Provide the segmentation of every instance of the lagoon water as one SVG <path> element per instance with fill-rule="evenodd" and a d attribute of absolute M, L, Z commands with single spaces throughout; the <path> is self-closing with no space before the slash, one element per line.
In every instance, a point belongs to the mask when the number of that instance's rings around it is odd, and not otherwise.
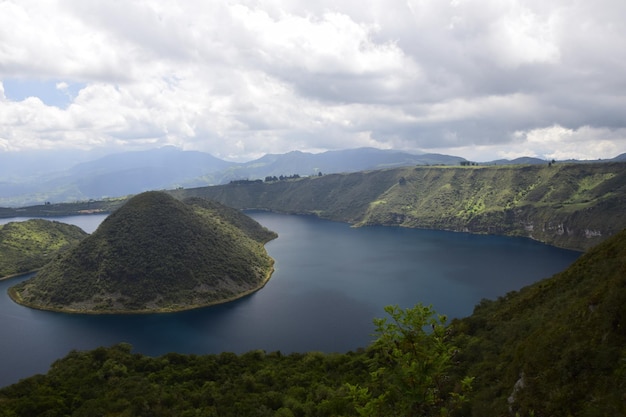
<path fill-rule="evenodd" d="M 352 228 L 346 224 L 327 221 L 308 216 L 298 216 L 255 211 L 247 213 L 280 235 L 265 246 L 276 262 L 274 275 L 265 287 L 249 297 L 223 305 L 173 314 L 92 316 L 74 315 L 33 310 L 13 303 L 6 294 L 8 288 L 26 277 L 0 281 L 0 387 L 34 374 L 46 372 L 52 362 L 74 349 L 82 350 L 124 342 L 132 344 L 135 352 L 156 356 L 169 352 L 192 353 L 244 352 L 255 349 L 288 352 L 317 350 L 327 352 L 343 352 L 366 346 L 371 340 L 372 318 L 384 316 L 383 306 L 393 304 L 408 307 L 420 302 L 432 305 L 438 313 L 454 317 L 468 316 L 480 299 L 497 297 L 563 270 L 578 257 L 580 253 L 547 246 L 528 239 L 385 227 Z M 106 216 L 90 215 L 55 219 L 77 225 L 91 233 Z M 16 219 L 3 219 L 1 223 Z"/>

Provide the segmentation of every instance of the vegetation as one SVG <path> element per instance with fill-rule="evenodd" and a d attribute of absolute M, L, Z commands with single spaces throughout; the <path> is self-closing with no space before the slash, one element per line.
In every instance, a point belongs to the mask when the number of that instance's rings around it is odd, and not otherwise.
<path fill-rule="evenodd" d="M 525 236 L 558 246 L 581 250 L 588 249 L 626 227 L 626 163 L 597 163 L 593 164 L 571 164 L 508 166 L 421 167 L 393 169 L 305 178 L 299 180 L 249 184 L 244 187 L 230 185 L 171 191 L 176 197 L 196 196 L 213 199 L 234 208 L 258 208 L 290 213 L 307 213 L 334 220 L 361 225 L 376 224 L 508 235 Z"/>
<path fill-rule="evenodd" d="M 288 181 L 245 181 L 218 186 L 170 190 L 170 194 L 182 200 L 189 197 L 203 197 L 239 209 L 255 208 L 287 213 L 305 213 L 358 225 L 375 224 L 507 235 L 526 236 L 552 245 L 579 250 L 589 249 L 626 227 L 626 162 L 604 162 L 604 163 L 483 166 L 424 166 L 317 176 Z M 41 216 L 79 213 L 88 210 L 111 211 L 122 205 L 125 199 L 97 202 L 34 206 L 20 209 L 0 209 L 0 216 Z"/>
<path fill-rule="evenodd" d="M 454 366 L 453 359 L 458 349 L 451 344 L 449 333 L 445 326 L 446 318 L 438 315 L 429 307 L 419 304 L 414 307 L 402 310 L 395 306 L 389 306 L 385 308 L 391 319 L 384 318 L 374 320 L 378 337 L 369 350 L 372 357 L 369 361 L 371 373 L 365 387 L 349 385 L 350 393 L 355 400 L 355 408 L 360 416 L 424 416 L 449 415 L 450 411 L 459 410 L 467 400 L 465 394 L 470 391 L 473 378 L 467 377 L 458 380 L 450 378 L 450 371 Z"/>
<path fill-rule="evenodd" d="M 84 416 L 107 415 L 142 416 L 343 416 L 361 415 L 376 416 L 421 416 L 423 411 L 435 410 L 438 415 L 442 406 L 441 401 L 447 397 L 439 388 L 454 389 L 455 383 L 446 372 L 452 368 L 450 350 L 443 332 L 427 333 L 420 326 L 434 319 L 432 309 L 420 306 L 404 311 L 388 310 L 402 327 L 380 321 L 380 337 L 369 349 L 345 354 L 323 354 L 318 352 L 283 354 L 276 352 L 253 351 L 240 355 L 225 353 L 214 355 L 184 355 L 172 353 L 156 358 L 131 353 L 131 345 L 125 344 L 83 352 L 73 351 L 67 357 L 54 363 L 47 374 L 35 376 L 0 390 L 0 416 Z M 451 409 L 457 410 L 463 402 L 462 396 L 456 395 Z M 426 406 L 420 402 L 425 397 L 412 397 L 416 393 L 424 393 L 429 401 Z M 431 354 L 437 359 L 432 371 L 428 370 Z M 387 382 L 407 382 L 409 385 L 383 385 Z M 393 345 L 393 352 L 390 357 L 384 351 Z M 423 371 L 425 376 L 412 383 L 411 378 L 421 376 Z M 371 391 L 378 396 L 374 399 L 368 398 Z"/>
<path fill-rule="evenodd" d="M 626 229 L 583 255 L 566 271 L 516 292 L 512 292 L 494 301 L 485 300 L 478 305 L 470 317 L 453 322 L 451 328 L 455 331 L 454 341 L 461 351 L 458 360 L 463 364 L 461 376 L 465 373 L 476 376 L 472 406 L 474 416 L 503 415 L 510 411 L 524 415 L 549 416 L 626 416 Z"/>
<path fill-rule="evenodd" d="M 566 271 L 495 300 L 483 300 L 470 317 L 453 321 L 449 324 L 429 307 L 418 305 L 411 309 L 386 308 L 389 317 L 375 320 L 377 331 L 375 341 L 365 349 L 344 354 L 294 353 L 287 355 L 254 351 L 243 354 L 187 355 L 172 353 L 156 358 L 131 353 L 131 347 L 125 344 L 83 352 L 73 351 L 65 358 L 54 363 L 46 375 L 37 375 L 0 390 L 0 417 L 37 415 L 56 416 L 122 415 L 127 416 L 400 416 L 626 416 L 626 234 L 625 230 L 582 256 Z"/>
<path fill-rule="evenodd" d="M 5 225 L 0 225 L 0 278 L 32 271 L 42 267 L 60 252 L 74 246 L 88 235 L 79 227 L 58 222 L 38 219 L 32 219 L 27 221 L 17 222 L 11 222 Z"/>
<path fill-rule="evenodd" d="M 269 278 L 273 269 L 273 261 L 266 253 L 262 244 L 277 236 L 240 212 L 217 204 L 194 199 L 185 204 L 162 192 L 147 192 L 134 197 L 107 218 L 93 234 L 80 242 L 78 246 L 64 253 L 49 263 L 34 277 L 11 288 L 9 293 L 15 301 L 31 307 L 61 311 L 93 313 L 173 311 L 204 306 L 237 298 L 261 288 Z"/>

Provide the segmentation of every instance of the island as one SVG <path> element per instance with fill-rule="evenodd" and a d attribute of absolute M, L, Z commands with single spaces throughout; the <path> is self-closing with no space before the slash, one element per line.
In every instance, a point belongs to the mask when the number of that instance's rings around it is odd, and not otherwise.
<path fill-rule="evenodd" d="M 70 313 L 111 314 L 172 312 L 198 308 L 231 301 L 253 293 L 265 285 L 273 273 L 273 260 L 266 252 L 264 244 L 278 236 L 239 211 L 205 199 L 193 198 L 181 201 L 163 192 L 149 191 L 135 196 L 105 219 L 95 232 L 45 265 L 35 276 L 10 288 L 9 295 L 15 302 L 33 308 Z"/>

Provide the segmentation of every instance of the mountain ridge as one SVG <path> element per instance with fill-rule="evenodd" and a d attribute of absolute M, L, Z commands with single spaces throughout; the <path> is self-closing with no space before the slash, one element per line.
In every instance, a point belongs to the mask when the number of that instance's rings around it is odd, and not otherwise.
<path fill-rule="evenodd" d="M 171 146 L 143 151 L 132 151 L 106 155 L 95 159 L 70 165 L 62 170 L 62 163 L 44 162 L 29 154 L 21 164 L 17 155 L 11 159 L 0 153 L 0 162 L 5 160 L 8 171 L 0 169 L 0 206 L 16 207 L 47 202 L 63 202 L 124 196 L 152 190 L 195 187 L 224 184 L 233 180 L 262 179 L 268 176 L 308 176 L 320 174 L 345 173 L 415 165 L 457 165 L 470 162 L 461 157 L 439 154 L 421 154 L 389 149 L 363 148 L 336 150 L 317 153 L 294 151 L 281 154 L 268 154 L 258 159 L 246 162 L 231 162 L 219 159 L 205 152 L 187 151 Z M 504 165 L 525 163 L 544 164 L 549 162 L 536 158 L 518 158 L 514 160 L 501 160 L 481 163 L 477 165 Z M 70 163 L 72 159 L 59 157 L 60 162 Z M 622 155 L 605 162 L 620 160 Z"/>
<path fill-rule="evenodd" d="M 425 167 L 398 168 L 345 174 L 334 174 L 276 182 L 232 184 L 169 191 L 179 198 L 194 196 L 212 199 L 238 209 L 255 208 L 295 214 L 313 214 L 323 218 L 359 225 L 383 225 L 529 237 L 552 245 L 578 250 L 585 250 L 626 227 L 626 164 L 619 162 L 606 163 L 507 166 Z"/>
<path fill-rule="evenodd" d="M 384 225 L 528 237 L 551 245 L 584 251 L 626 227 L 626 164 L 622 162 L 527 165 L 404 167 L 340 174 L 325 174 L 320 176 L 272 181 L 241 181 L 215 186 L 173 189 L 166 192 L 182 200 L 189 197 L 207 198 L 238 209 L 261 209 L 294 214 L 310 214 L 359 226 L 380 224 Z M 33 217 L 69 215 L 112 211 L 126 202 L 125 198 L 23 207 L 18 209 L 0 208 L 0 217 L 29 216 Z"/>

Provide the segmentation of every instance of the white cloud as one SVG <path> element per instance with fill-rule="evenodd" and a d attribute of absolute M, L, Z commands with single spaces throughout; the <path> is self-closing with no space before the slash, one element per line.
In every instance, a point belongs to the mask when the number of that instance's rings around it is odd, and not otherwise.
<path fill-rule="evenodd" d="M 69 101 L 68 106 L 52 107 L 42 97 L 17 101 L 9 99 L 0 87 L 0 149 L 53 148 L 141 148 L 172 144 L 237 159 L 298 149 L 320 150 L 362 146 L 428 151 L 448 151 L 479 160 L 505 155 L 585 158 L 610 157 L 626 151 L 626 120 L 622 114 L 626 104 L 626 30 L 620 19 L 626 14 L 626 2 L 605 0 L 590 3 L 561 0 L 456 0 L 449 2 L 427 0 L 351 2 L 323 0 L 313 3 L 294 0 L 211 2 L 197 0 L 175 3 L 155 1 L 63 1 L 7 0 L 0 3 L 0 79 L 49 80 Z"/>

